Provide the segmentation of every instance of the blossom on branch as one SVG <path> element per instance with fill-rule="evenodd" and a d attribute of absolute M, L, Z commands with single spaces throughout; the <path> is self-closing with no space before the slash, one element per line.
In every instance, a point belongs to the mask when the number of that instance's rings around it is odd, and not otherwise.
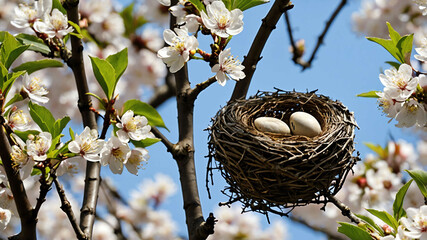
<path fill-rule="evenodd" d="M 45 87 L 42 83 L 42 80 L 38 77 L 34 77 L 30 78 L 26 72 L 23 78 L 23 85 L 22 89 L 28 96 L 31 100 L 40 103 L 47 103 L 50 99 L 44 96 L 45 95 L 49 93 Z"/>
<path fill-rule="evenodd" d="M 68 148 L 70 152 L 80 154 L 81 157 L 88 161 L 97 162 L 101 160 L 99 155 L 104 145 L 104 140 L 98 138 L 98 133 L 96 129 L 90 129 L 87 125 L 79 137 L 79 135 L 75 134 L 75 139 L 69 143 Z"/>
<path fill-rule="evenodd" d="M 0 228 L 1 230 L 5 230 L 7 226 L 10 221 L 11 217 L 12 214 L 10 210 L 6 209 L 4 209 L 0 207 Z"/>
<path fill-rule="evenodd" d="M 117 135 L 120 140 L 125 143 L 129 142 L 129 138 L 136 141 L 139 141 L 152 136 L 150 133 L 152 127 L 148 125 L 148 119 L 144 116 L 134 116 L 134 112 L 132 110 L 128 110 L 120 119 L 121 123 L 117 123 L 117 127 L 121 129 L 117 131 Z"/>
<path fill-rule="evenodd" d="M 52 4 L 52 1 L 46 0 L 37 0 L 39 1 L 34 1 L 34 6 L 30 6 L 26 4 L 19 4 L 19 6 L 14 9 L 15 14 L 15 18 L 11 21 L 11 24 L 15 27 L 20 28 L 24 28 L 32 26 L 36 21 L 42 17 L 45 12 L 49 12 L 51 8 Z"/>
<path fill-rule="evenodd" d="M 245 77 L 245 73 L 243 71 L 244 67 L 239 60 L 234 58 L 230 53 L 231 49 L 229 48 L 220 53 L 219 55 L 218 64 L 214 65 L 212 68 L 212 72 L 216 72 L 216 76 L 215 77 L 220 85 L 223 86 L 225 85 L 227 80 L 231 78 L 237 81 L 238 80 L 242 79 Z"/>
<path fill-rule="evenodd" d="M 29 138 L 26 142 L 27 150 L 27 154 L 35 161 L 45 161 L 47 158 L 47 153 L 51 146 L 52 142 L 52 137 L 50 133 L 48 132 L 41 132 L 40 134 L 32 138 Z"/>
<path fill-rule="evenodd" d="M 205 7 L 207 12 L 206 14 L 203 10 L 201 13 L 201 17 L 203 22 L 205 26 L 209 29 L 216 35 L 223 38 L 228 38 L 231 34 L 231 36 L 239 34 L 243 29 L 243 12 L 239 9 L 235 9 L 230 12 L 225 6 L 225 4 L 221 1 L 215 1 Z"/>
<path fill-rule="evenodd" d="M 422 206 L 418 209 L 414 208 L 410 208 L 406 209 L 407 217 L 402 217 L 400 220 L 401 224 L 409 231 L 404 231 L 404 235 L 410 239 L 418 239 L 422 240 L 427 239 L 427 205 L 423 205 L 425 206 Z"/>
<path fill-rule="evenodd" d="M 421 40 L 420 47 L 416 48 L 415 47 L 415 51 L 419 54 L 416 54 L 414 55 L 415 59 L 420 60 L 418 61 L 426 62 L 427 60 L 427 38 L 422 38 Z"/>
<path fill-rule="evenodd" d="M 123 171 L 123 167 L 126 163 L 128 160 L 131 154 L 131 150 L 128 144 L 121 141 L 117 137 L 113 136 L 112 136 L 104 146 L 104 147 L 101 153 L 101 163 L 104 167 L 108 164 L 111 171 L 115 174 L 121 174 Z"/>
<path fill-rule="evenodd" d="M 174 31 L 167 29 L 163 32 L 164 39 L 167 44 L 171 46 L 165 47 L 158 51 L 158 57 L 162 59 L 164 63 L 166 63 L 169 68 L 170 66 L 170 72 L 173 73 L 179 71 L 190 58 L 190 51 L 197 49 L 199 43 L 195 36 L 189 36 L 187 29 L 183 28 L 175 28 Z"/>
<path fill-rule="evenodd" d="M 379 105 L 382 109 L 384 113 L 385 113 L 387 117 L 394 118 L 401 108 L 402 104 L 401 102 L 398 102 L 390 97 L 388 94 L 381 92 L 376 92 L 376 93 L 379 97 L 378 101 Z"/>
<path fill-rule="evenodd" d="M 73 31 L 73 27 L 68 25 L 68 19 L 66 15 L 65 15 L 57 9 L 55 8 L 52 12 L 50 16 L 48 12 L 44 13 L 44 17 L 43 21 L 36 21 L 34 24 L 34 29 L 38 32 L 47 34 L 48 38 L 55 38 L 53 37 L 61 38 Z"/>
<path fill-rule="evenodd" d="M 395 118 L 399 123 L 395 125 L 398 127 L 411 127 L 415 125 L 419 127 L 424 127 L 427 121 L 427 112 L 423 105 L 416 100 L 411 98 L 403 104 L 401 109 L 397 114 Z"/>
<path fill-rule="evenodd" d="M 28 130 L 30 127 L 31 119 L 29 115 L 22 110 L 17 110 L 13 111 L 12 109 L 12 111 L 8 118 L 8 124 L 13 130 L 24 131 Z"/>
<path fill-rule="evenodd" d="M 138 170 L 140 169 L 144 162 L 147 162 L 149 158 L 148 152 L 146 149 L 142 148 L 136 148 L 132 150 L 131 149 L 131 153 L 129 157 L 127 162 L 125 164 L 126 167 L 129 172 L 135 175 L 138 175 Z"/>
<path fill-rule="evenodd" d="M 402 64 L 397 71 L 394 67 L 385 71 L 385 74 L 380 74 L 379 78 L 381 82 L 385 87 L 383 91 L 393 99 L 397 101 L 404 101 L 410 97 L 416 88 L 418 84 L 418 77 L 412 78 L 412 67 L 407 64 Z"/>

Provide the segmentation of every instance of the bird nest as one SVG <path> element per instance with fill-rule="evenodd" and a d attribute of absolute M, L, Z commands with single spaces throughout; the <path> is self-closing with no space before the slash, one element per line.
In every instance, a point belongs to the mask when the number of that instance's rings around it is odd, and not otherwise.
<path fill-rule="evenodd" d="M 328 196 L 335 195 L 340 189 L 349 171 L 359 158 L 353 156 L 354 148 L 354 130 L 357 126 L 352 113 L 341 103 L 315 93 L 304 93 L 279 91 L 274 93 L 268 92 L 259 92 L 256 96 L 243 100 L 236 100 L 229 103 L 217 113 L 209 130 L 209 157 L 207 177 L 207 184 L 209 173 L 212 179 L 212 170 L 218 169 L 228 184 L 222 192 L 230 198 L 226 205 L 239 201 L 243 203 L 245 211 L 256 211 L 266 214 L 270 212 L 285 215 L 295 207 L 306 205 L 310 203 L 326 203 Z M 311 138 L 303 136 L 288 136 L 258 131 L 254 124 L 254 119 L 265 116 L 278 118 L 289 124 L 290 115 L 297 111 L 302 111 L 310 114 L 316 118 L 320 124 L 322 130 L 320 135 Z"/>

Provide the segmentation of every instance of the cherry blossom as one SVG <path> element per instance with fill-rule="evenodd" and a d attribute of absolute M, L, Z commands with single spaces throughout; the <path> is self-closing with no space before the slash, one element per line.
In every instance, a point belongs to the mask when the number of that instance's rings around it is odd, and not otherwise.
<path fill-rule="evenodd" d="M 387 117 L 394 118 L 400 110 L 402 106 L 402 102 L 398 102 L 392 98 L 387 94 L 382 92 L 378 92 L 376 93 L 379 97 L 378 102 L 383 111 L 386 115 Z"/>
<path fill-rule="evenodd" d="M 70 152 L 80 154 L 81 157 L 88 161 L 96 162 L 100 160 L 100 153 L 103 148 L 104 144 L 104 140 L 98 138 L 98 133 L 96 129 L 90 129 L 87 125 L 79 137 L 79 135 L 75 134 L 75 139 L 69 143 L 68 148 Z"/>
<path fill-rule="evenodd" d="M 397 127 L 411 127 L 415 125 L 418 127 L 424 127 L 427 122 L 427 112 L 423 105 L 416 100 L 414 99 L 410 99 L 404 103 L 401 110 L 398 112 L 395 118 L 398 122 Z"/>
<path fill-rule="evenodd" d="M 201 17 L 205 26 L 209 29 L 215 34 L 220 37 L 227 38 L 231 35 L 231 36 L 239 34 L 243 29 L 243 12 L 239 9 L 235 9 L 230 12 L 225 6 L 225 4 L 221 1 L 215 1 L 205 7 L 207 12 L 206 14 L 203 10 L 201 13 Z"/>
<path fill-rule="evenodd" d="M 7 209 L 4 209 L 0 207 L 0 228 L 1 230 L 5 230 L 7 226 L 11 219 L 11 215 L 12 215 L 11 211 Z"/>
<path fill-rule="evenodd" d="M 49 12 L 51 8 L 52 4 L 52 0 L 37 0 L 35 1 L 34 2 L 34 6 L 30 6 L 26 4 L 19 4 L 19 6 L 14 8 L 16 9 L 14 10 L 15 14 L 14 18 L 11 22 L 11 24 L 15 27 L 20 28 L 24 28 L 32 26 L 35 22 L 43 16 L 45 12 Z"/>
<path fill-rule="evenodd" d="M 216 72 L 217 73 L 215 77 L 220 85 L 224 86 L 226 83 L 226 81 L 230 79 L 230 77 L 235 80 L 243 79 L 245 77 L 245 73 L 243 71 L 244 67 L 245 66 L 241 65 L 240 61 L 236 59 L 232 56 L 230 52 L 232 50 L 229 48 L 220 53 L 219 56 L 219 63 L 217 64 L 212 67 L 212 72 Z"/>
<path fill-rule="evenodd" d="M 29 129 L 31 125 L 30 124 L 32 120 L 31 119 L 29 115 L 22 110 L 14 110 L 16 111 L 12 111 L 8 118 L 8 124 L 12 129 L 20 131 L 25 131 Z"/>
<path fill-rule="evenodd" d="M 136 141 L 139 141 L 151 136 L 150 134 L 151 128 L 148 124 L 148 119 L 144 116 L 139 116 L 141 115 L 134 116 L 134 112 L 132 110 L 128 110 L 120 119 L 121 123 L 117 123 L 117 127 L 121 129 L 117 131 L 117 135 L 120 140 L 125 143 L 129 142 L 129 138 Z"/>
<path fill-rule="evenodd" d="M 48 91 L 43 84 L 41 79 L 40 78 L 35 76 L 31 78 L 29 76 L 26 72 L 23 77 L 23 85 L 22 89 L 28 96 L 31 100 L 40 103 L 47 103 L 50 99 L 43 95 L 45 95 L 49 93 Z"/>
<path fill-rule="evenodd" d="M 111 137 L 105 145 L 101 153 L 101 163 L 104 167 L 108 164 L 111 171 L 115 174 L 121 174 L 123 171 L 123 167 L 126 163 L 128 160 L 131 154 L 131 150 L 128 144 L 121 141 L 117 137 L 113 136 L 111 136 Z"/>
<path fill-rule="evenodd" d="M 142 148 L 136 148 L 132 150 L 131 149 L 131 153 L 129 157 L 127 162 L 125 164 L 126 167 L 129 172 L 135 175 L 138 175 L 138 171 L 142 166 L 144 163 L 148 161 L 149 157 L 148 152 L 146 149 Z"/>
<path fill-rule="evenodd" d="M 412 78 L 412 67 L 406 64 L 402 64 L 397 71 L 394 67 L 385 71 L 385 74 L 380 74 L 379 78 L 380 78 L 381 83 L 385 86 L 384 91 L 386 94 L 397 101 L 404 101 L 410 97 L 416 88 L 418 84 L 418 77 Z"/>
<path fill-rule="evenodd" d="M 427 60 L 427 38 L 423 37 L 421 41 L 420 46 L 421 47 L 415 48 L 415 51 L 419 54 L 416 54 L 414 55 L 415 59 L 420 60 L 418 61 L 426 62 Z"/>
<path fill-rule="evenodd" d="M 408 208 L 406 211 L 407 215 L 407 219 L 406 217 L 402 217 L 400 220 L 401 224 L 409 231 L 404 231 L 404 235 L 410 239 L 418 239 L 423 240 L 427 239 L 427 205 L 424 205 L 417 209 L 415 208 Z"/>
<path fill-rule="evenodd" d="M 73 31 L 73 27 L 69 26 L 68 25 L 68 20 L 67 16 L 62 13 L 62 12 L 55 8 L 54 10 L 53 8 L 51 15 L 47 12 L 44 15 L 43 21 L 36 21 L 34 24 L 34 29 L 38 32 L 47 34 L 48 38 L 55 38 L 53 37 L 61 38 Z"/>
<path fill-rule="evenodd" d="M 21 179 L 25 179 L 30 176 L 30 175 L 35 164 L 34 160 L 27 155 L 26 151 L 26 147 L 27 147 L 23 140 L 13 133 L 12 136 L 13 138 L 17 144 L 12 146 L 12 152 L 11 156 L 13 161 L 21 168 Z"/>
<path fill-rule="evenodd" d="M 165 47 L 159 50 L 157 55 L 165 62 L 169 68 L 170 66 L 170 72 L 174 73 L 180 70 L 189 59 L 190 57 L 190 51 L 197 49 L 199 43 L 197 39 L 193 36 L 189 36 L 187 29 L 183 28 L 175 28 L 174 31 L 167 29 L 163 32 L 164 39 L 167 44 L 171 46 Z"/>
<path fill-rule="evenodd" d="M 48 132 L 41 132 L 40 134 L 32 138 L 29 138 L 26 142 L 27 150 L 27 154 L 35 161 L 45 161 L 47 158 L 47 152 L 51 146 L 52 141 L 52 137 L 50 133 Z"/>

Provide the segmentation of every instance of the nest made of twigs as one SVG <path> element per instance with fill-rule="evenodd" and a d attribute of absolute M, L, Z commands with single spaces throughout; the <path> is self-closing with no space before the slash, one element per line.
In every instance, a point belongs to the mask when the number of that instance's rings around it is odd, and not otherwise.
<path fill-rule="evenodd" d="M 255 96 L 249 99 L 231 101 L 217 113 L 209 130 L 209 154 L 208 173 L 218 168 L 228 185 L 223 191 L 230 198 L 226 205 L 240 200 L 244 205 L 244 210 L 285 214 L 283 210 L 313 203 L 324 203 L 327 196 L 336 194 L 341 187 L 346 176 L 359 157 L 352 157 L 354 150 L 354 130 L 357 126 L 352 113 L 341 103 L 315 93 L 304 93 L 279 91 L 274 93 L 268 92 L 260 92 Z M 286 136 L 258 131 L 254 125 L 254 118 L 265 116 L 278 118 L 289 124 L 290 114 L 297 111 L 303 111 L 315 117 L 321 125 L 322 131 L 320 135 L 312 138 L 301 136 Z"/>

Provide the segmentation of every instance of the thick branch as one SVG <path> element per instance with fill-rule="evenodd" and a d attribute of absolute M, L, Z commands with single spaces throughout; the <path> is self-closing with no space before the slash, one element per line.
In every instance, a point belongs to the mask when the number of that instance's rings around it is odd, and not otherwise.
<path fill-rule="evenodd" d="M 17 235 L 10 239 L 23 239 L 27 240 L 36 239 L 36 225 L 37 221 L 33 217 L 33 210 L 28 198 L 27 194 L 20 176 L 18 169 L 13 167 L 13 162 L 11 158 L 12 149 L 5 131 L 4 126 L 3 128 L 4 120 L 1 116 L 0 133 L 0 149 L 1 147 L 0 155 L 8 180 L 14 199 L 21 223 L 21 232 Z"/>
<path fill-rule="evenodd" d="M 333 196 L 331 195 L 329 196 L 327 196 L 328 201 L 334 204 L 337 208 L 341 210 L 343 216 L 344 216 L 350 219 L 352 222 L 357 224 L 361 222 L 359 218 L 352 213 L 349 207 Z"/>
<path fill-rule="evenodd" d="M 91 105 L 90 97 L 86 94 L 89 92 L 85 71 L 82 52 L 83 48 L 81 40 L 75 36 L 71 36 L 72 56 L 67 63 L 72 70 L 74 74 L 79 96 L 78 106 L 82 116 L 84 126 L 87 126 L 92 129 L 97 129 L 97 125 L 95 115 L 90 109 Z M 89 239 L 91 238 L 93 226 L 95 218 L 97 200 L 100 182 L 100 162 L 92 162 L 88 161 L 87 163 L 84 194 L 80 218 L 80 227 Z M 64 4 L 64 6 L 67 10 L 68 19 L 77 24 L 79 23 L 78 0 L 67 0 Z"/>
<path fill-rule="evenodd" d="M 80 228 L 78 224 L 77 225 L 77 220 L 72 210 L 72 207 L 66 196 L 62 186 L 59 182 L 56 176 L 53 176 L 53 180 L 55 184 L 57 192 L 60 198 L 61 202 L 61 207 L 60 207 L 66 214 L 70 222 L 75 233 L 76 233 L 77 239 L 82 240 L 86 240 L 88 239 Z"/>
<path fill-rule="evenodd" d="M 318 50 L 323 43 L 325 37 L 329 29 L 333 22 L 346 4 L 348 0 L 341 0 L 340 4 L 337 7 L 327 22 L 324 29 L 320 35 L 319 36 L 315 47 L 308 61 L 306 63 L 305 61 L 301 59 L 302 55 L 296 48 L 292 33 L 292 30 L 289 19 L 286 12 L 285 13 L 285 18 L 287 26 L 287 28 L 292 47 L 294 51 L 292 60 L 297 64 L 298 64 L 302 66 L 302 70 L 304 70 L 310 67 L 315 57 Z"/>
<path fill-rule="evenodd" d="M 262 24 L 255 38 L 247 55 L 242 63 L 245 67 L 244 72 L 246 76 L 245 78 L 240 80 L 237 82 L 230 100 L 245 98 L 252 78 L 254 73 L 256 69 L 257 64 L 261 57 L 261 53 L 271 33 L 276 27 L 276 25 L 281 16 L 283 12 L 293 7 L 293 5 L 290 5 L 290 0 L 276 0 L 267 15 L 262 21 Z"/>

